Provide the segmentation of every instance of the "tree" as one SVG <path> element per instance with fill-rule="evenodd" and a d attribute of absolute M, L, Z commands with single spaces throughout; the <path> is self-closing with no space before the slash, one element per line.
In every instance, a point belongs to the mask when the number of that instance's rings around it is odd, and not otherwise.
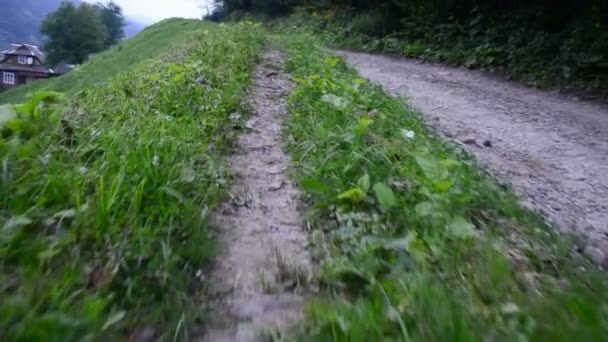
<path fill-rule="evenodd" d="M 119 42 L 124 36 L 125 19 L 122 13 L 122 8 L 112 1 L 106 4 L 100 3 L 93 5 L 84 2 L 77 6 L 70 2 L 63 2 L 56 11 L 48 15 L 43 22 L 41 32 L 48 38 L 44 46 L 48 53 L 49 64 L 61 61 L 79 64 L 83 62 L 89 55 L 100 51 Z"/>
<path fill-rule="evenodd" d="M 122 40 L 125 35 L 124 28 L 126 23 L 124 17 L 122 13 L 122 8 L 112 1 L 111 1 L 105 5 L 101 3 L 97 3 L 103 23 L 106 27 L 107 33 L 107 37 L 105 43 L 105 48 L 116 44 Z"/>
<path fill-rule="evenodd" d="M 48 62 L 52 64 L 60 61 L 64 61 L 69 63 L 80 64 L 91 54 L 101 51 L 106 45 L 108 37 L 108 31 L 101 17 L 97 6 L 85 3 L 81 3 L 77 8 L 72 2 L 63 2 L 56 11 L 48 15 L 43 22 L 41 31 L 47 38 L 44 46 L 48 54 Z"/>

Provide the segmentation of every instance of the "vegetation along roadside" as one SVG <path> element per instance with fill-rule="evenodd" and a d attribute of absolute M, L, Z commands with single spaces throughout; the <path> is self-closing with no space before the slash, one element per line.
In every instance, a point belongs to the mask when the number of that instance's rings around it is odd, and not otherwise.
<path fill-rule="evenodd" d="M 229 140 L 227 129 L 231 124 L 230 114 L 239 109 L 242 93 L 250 81 L 252 65 L 264 46 L 264 35 L 260 29 L 250 24 L 222 25 L 203 24 L 185 20 L 170 20 L 149 28 L 140 36 L 88 62 L 83 68 L 93 70 L 125 53 L 137 44 L 165 44 L 171 35 L 181 31 L 182 38 L 154 58 L 133 68 L 129 58 L 110 72 L 112 77 L 78 79 L 78 72 L 57 79 L 3 94 L 2 101 L 22 101 L 26 91 L 34 94 L 22 105 L 1 108 L 0 149 L 0 341 L 39 340 L 60 341 L 126 338 L 183 339 L 191 323 L 200 318 L 204 303 L 200 270 L 213 252 L 207 221 L 207 214 L 224 190 L 229 174 L 221 158 L 222 148 Z M 67 94 L 33 90 L 68 89 Z"/>
<path fill-rule="evenodd" d="M 606 282 L 603 276 L 594 271 L 592 266 L 572 252 L 571 245 L 548 229 L 539 217 L 522 208 L 514 195 L 499 186 L 483 173 L 469 156 L 439 140 L 426 127 L 421 118 L 400 100 L 387 96 L 382 89 L 364 80 L 340 58 L 332 56 L 320 47 L 320 41 L 311 35 L 289 34 L 279 38 L 289 55 L 288 66 L 297 84 L 290 98 L 291 116 L 284 132 L 295 164 L 297 178 L 310 202 L 313 240 L 324 263 L 322 276 L 328 297 L 311 305 L 308 321 L 302 329 L 303 339 L 343 341 L 398 340 L 570 340 L 574 339 L 601 340 L 607 332 Z"/>

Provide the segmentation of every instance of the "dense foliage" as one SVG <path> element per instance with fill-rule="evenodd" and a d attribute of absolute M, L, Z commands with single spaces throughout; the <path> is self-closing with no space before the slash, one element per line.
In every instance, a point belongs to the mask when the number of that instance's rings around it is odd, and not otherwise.
<path fill-rule="evenodd" d="M 95 4 L 82 3 L 77 6 L 71 2 L 63 2 L 58 9 L 47 16 L 42 24 L 41 32 L 47 37 L 44 47 L 48 55 L 49 63 L 53 64 L 61 61 L 74 64 L 80 64 L 90 55 L 105 49 L 121 40 L 124 36 L 125 21 L 120 7 L 111 1 L 105 5 L 101 3 Z"/>
<path fill-rule="evenodd" d="M 93 87 L 89 85 L 68 96 L 46 91 L 36 93 L 21 106 L 0 108 L 0 248 L 0 341 L 158 340 L 181 340 L 203 310 L 201 268 L 213 252 L 206 219 L 225 186 L 229 173 L 220 156 L 229 134 L 230 114 L 239 109 L 241 96 L 251 77 L 251 67 L 263 46 L 264 38 L 259 29 L 251 25 L 217 26 L 195 21 L 168 20 L 149 29 L 180 28 L 184 39 L 172 43 L 162 56 L 135 67 L 124 60 L 121 65 L 125 72 Z"/>
<path fill-rule="evenodd" d="M 286 134 L 298 179 L 309 200 L 313 244 L 324 261 L 323 279 L 328 297 L 313 305 L 304 332 L 306 341 L 538 341 L 602 340 L 608 331 L 606 281 L 603 274 L 593 274 L 562 239 L 544 225 L 540 218 L 522 208 L 514 196 L 497 185 L 477 168 L 473 160 L 446 144 L 429 131 L 419 115 L 361 77 L 340 58 L 328 55 L 311 35 L 286 35 L 281 39 L 289 54 L 288 66 L 297 84 L 289 99 L 291 116 L 286 125 Z"/>
<path fill-rule="evenodd" d="M 334 46 L 402 54 L 461 65 L 491 69 L 500 69 L 512 76 L 523 79 L 538 86 L 555 85 L 569 85 L 608 89 L 608 2 L 599 0 L 520 1 L 476 0 L 374 0 L 222 0 L 211 17 L 216 19 L 232 16 L 237 18 L 245 13 L 253 13 L 273 16 L 291 13 L 299 7 L 298 15 L 287 24 L 302 26 L 320 34 Z"/>

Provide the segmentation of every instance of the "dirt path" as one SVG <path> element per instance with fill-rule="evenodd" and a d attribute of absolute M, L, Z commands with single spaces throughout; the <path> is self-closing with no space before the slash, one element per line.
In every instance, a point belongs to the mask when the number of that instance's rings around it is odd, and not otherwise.
<path fill-rule="evenodd" d="M 608 116 L 608 106 L 583 101 L 556 93 L 541 91 L 495 79 L 479 72 L 419 63 L 415 61 L 358 53 L 342 52 L 364 77 L 381 84 L 385 89 L 399 96 L 407 96 L 413 106 L 419 109 L 430 124 L 447 137 L 462 143 L 487 167 L 501 179 L 509 181 L 527 204 L 539 210 L 557 227 L 565 231 L 574 231 L 591 242 L 584 252 L 597 262 L 608 265 Z"/>
<path fill-rule="evenodd" d="M 284 151 L 280 135 L 281 123 L 287 113 L 286 100 L 292 85 L 282 70 L 282 57 L 277 51 L 266 52 L 255 71 L 255 80 L 249 98 L 253 113 L 239 139 L 239 151 L 231 157 L 231 164 L 236 179 L 231 191 L 231 199 L 220 206 L 215 214 L 214 221 L 219 231 L 219 255 L 209 280 L 211 295 L 216 298 L 216 309 L 211 316 L 212 323 L 203 341 L 259 341 L 269 329 L 284 327 L 295 322 L 301 315 L 304 288 L 310 275 L 309 255 L 306 249 L 307 235 L 302 229 L 297 190 L 287 177 L 287 170 L 291 160 Z"/>

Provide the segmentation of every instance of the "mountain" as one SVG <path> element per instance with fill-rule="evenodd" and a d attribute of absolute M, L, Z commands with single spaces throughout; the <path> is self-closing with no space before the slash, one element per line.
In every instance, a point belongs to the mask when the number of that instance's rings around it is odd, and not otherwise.
<path fill-rule="evenodd" d="M 0 16 L 0 51 L 10 43 L 26 43 L 38 45 L 42 43 L 43 38 L 40 33 L 40 27 L 42 22 L 47 15 L 58 8 L 61 3 L 66 0 L 0 0 L 0 13 L 12 13 L 8 16 Z M 125 36 L 128 38 L 133 36 L 142 30 L 146 25 L 126 17 Z M 73 0 L 74 3 L 79 4 L 82 0 Z"/>
<path fill-rule="evenodd" d="M 42 40 L 40 33 L 40 28 L 42 20 L 46 17 L 46 15 L 53 11 L 61 4 L 62 0 L 3 0 L 0 6 L 0 12 L 12 14 L 5 16 L 0 16 L 0 47 L 4 47 L 11 42 L 18 42 L 36 44 L 40 44 Z"/>
<path fill-rule="evenodd" d="M 126 24 L 124 28 L 125 34 L 125 38 L 130 38 L 134 36 L 144 29 L 147 25 L 136 21 L 132 19 L 128 18 L 125 18 L 125 22 Z"/>

